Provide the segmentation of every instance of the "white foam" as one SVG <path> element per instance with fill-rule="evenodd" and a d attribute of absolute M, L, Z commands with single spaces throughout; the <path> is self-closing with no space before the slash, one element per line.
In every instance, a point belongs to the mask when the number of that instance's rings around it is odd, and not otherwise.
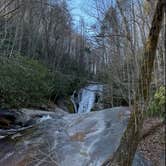
<path fill-rule="evenodd" d="M 43 122 L 47 120 L 51 120 L 53 118 L 49 115 L 44 115 L 41 119 L 40 117 L 40 122 Z"/>

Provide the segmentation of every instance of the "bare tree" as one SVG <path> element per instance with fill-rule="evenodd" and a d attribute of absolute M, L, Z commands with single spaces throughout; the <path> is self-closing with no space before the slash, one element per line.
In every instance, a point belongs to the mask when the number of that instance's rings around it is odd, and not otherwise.
<path fill-rule="evenodd" d="M 132 165 L 132 161 L 140 139 L 142 125 L 143 123 L 144 117 L 143 115 L 147 108 L 149 99 L 149 91 L 152 73 L 156 51 L 159 35 L 162 23 L 166 2 L 163 0 L 158 0 L 157 4 L 152 23 L 147 41 L 145 46 L 143 59 L 140 72 L 138 86 L 137 92 L 135 98 L 135 102 L 133 107 L 134 111 L 131 115 L 127 128 L 121 140 L 120 146 L 118 148 L 112 159 L 110 159 L 102 165 L 120 166 L 124 166 L 124 165 L 128 166 Z"/>

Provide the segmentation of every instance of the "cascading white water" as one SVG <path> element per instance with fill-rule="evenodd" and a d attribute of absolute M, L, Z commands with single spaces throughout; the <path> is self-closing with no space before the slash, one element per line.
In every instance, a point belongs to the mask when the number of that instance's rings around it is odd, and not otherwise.
<path fill-rule="evenodd" d="M 96 95 L 102 92 L 103 90 L 103 85 L 97 84 L 92 84 L 90 85 L 85 87 L 81 89 L 79 93 L 78 92 L 77 100 L 77 102 L 75 98 L 77 97 L 74 98 L 74 94 L 73 93 L 72 100 L 73 101 L 75 101 L 74 105 L 75 109 L 77 105 L 77 109 L 76 111 L 77 113 L 90 112 L 93 107 L 95 103 Z"/>

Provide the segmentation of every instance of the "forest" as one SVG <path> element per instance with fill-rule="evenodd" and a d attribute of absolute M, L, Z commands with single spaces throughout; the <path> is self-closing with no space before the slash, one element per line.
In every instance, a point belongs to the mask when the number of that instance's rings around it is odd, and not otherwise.
<path fill-rule="evenodd" d="M 166 51 L 166 0 L 160 0 L 37 0 L 0 0 L 0 150 L 0 165 L 9 166 L 165 166 L 165 116 L 166 94 L 165 83 Z"/>

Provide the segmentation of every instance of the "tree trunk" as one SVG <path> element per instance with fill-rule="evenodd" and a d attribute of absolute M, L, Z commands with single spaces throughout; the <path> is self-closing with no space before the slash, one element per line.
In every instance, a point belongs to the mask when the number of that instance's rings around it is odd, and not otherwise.
<path fill-rule="evenodd" d="M 113 156 L 113 158 L 111 157 L 102 165 L 105 166 L 131 166 L 141 135 L 141 131 L 144 118 L 143 116 L 143 112 L 147 109 L 147 105 L 149 98 L 149 91 L 153 67 L 156 51 L 159 35 L 162 23 L 164 13 L 164 9 L 166 4 L 165 0 L 158 0 L 156 7 L 156 8 L 151 26 L 149 35 L 145 45 L 144 52 L 143 60 L 141 68 L 138 82 L 138 86 L 135 97 L 135 102 L 133 107 L 133 111 L 129 120 L 127 128 L 121 140 L 120 146 L 119 146 L 117 150 Z"/>

